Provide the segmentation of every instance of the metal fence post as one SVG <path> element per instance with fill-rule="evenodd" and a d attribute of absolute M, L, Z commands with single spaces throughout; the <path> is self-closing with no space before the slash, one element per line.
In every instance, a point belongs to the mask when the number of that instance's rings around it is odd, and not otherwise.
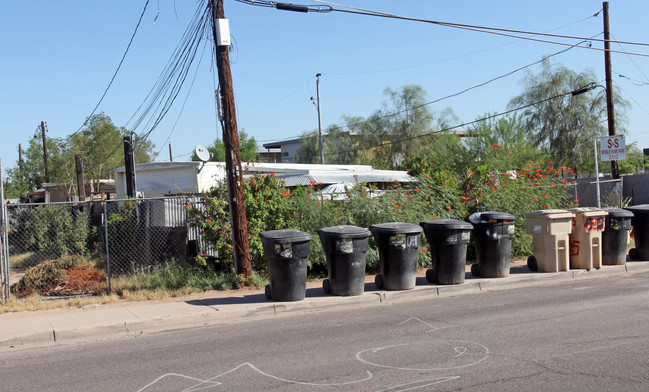
<path fill-rule="evenodd" d="M 10 288 L 9 268 L 6 232 L 7 227 L 6 222 L 6 211 L 4 197 L 4 178 L 2 164 L 2 160 L 0 157 L 0 287 L 2 302 L 8 300 Z"/>
<path fill-rule="evenodd" d="M 600 197 L 601 199 L 600 191 L 599 172 L 598 168 L 597 149 L 597 138 L 595 138 L 594 141 L 595 162 L 596 177 L 596 181 L 597 203 L 597 207 L 601 209 L 601 204 Z"/>
<path fill-rule="evenodd" d="M 105 199 L 103 202 L 103 214 L 104 220 L 105 238 L 106 260 L 107 275 L 108 283 L 108 289 L 109 293 L 113 292 L 111 291 L 111 276 L 110 259 L 109 244 L 108 223 L 107 206 L 107 202 Z"/>

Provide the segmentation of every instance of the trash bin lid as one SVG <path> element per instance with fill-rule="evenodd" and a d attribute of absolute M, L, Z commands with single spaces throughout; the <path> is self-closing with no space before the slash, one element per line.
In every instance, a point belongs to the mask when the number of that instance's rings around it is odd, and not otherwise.
<path fill-rule="evenodd" d="M 388 223 L 385 223 L 373 225 L 369 228 L 372 232 L 388 234 L 417 234 L 423 232 L 423 228 L 418 225 L 408 223 L 396 222 L 392 222 Z"/>
<path fill-rule="evenodd" d="M 581 207 L 579 208 L 573 208 L 568 210 L 576 215 L 580 215 L 588 217 L 595 216 L 605 216 L 609 214 L 605 211 L 599 208 L 591 207 Z"/>
<path fill-rule="evenodd" d="M 630 211 L 635 215 L 645 215 L 649 214 L 649 204 L 642 204 L 644 205 L 630 206 L 626 207 L 623 209 Z"/>
<path fill-rule="evenodd" d="M 262 242 L 269 243 L 282 243 L 296 242 L 311 241 L 311 236 L 309 233 L 298 230 L 288 229 L 284 229 L 280 230 L 275 230 L 258 233 Z"/>
<path fill-rule="evenodd" d="M 542 217 L 546 219 L 564 219 L 573 218 L 575 215 L 567 210 L 561 209 L 550 209 L 546 210 L 533 211 L 526 213 L 526 217 L 533 217 L 540 218 Z"/>
<path fill-rule="evenodd" d="M 607 212 L 608 212 L 608 216 L 611 218 L 633 218 L 634 214 L 633 212 L 624 209 L 612 207 L 607 207 L 602 209 Z"/>
<path fill-rule="evenodd" d="M 503 212 L 493 211 L 487 211 L 485 212 L 478 212 L 471 215 L 468 219 L 473 223 L 484 223 L 490 220 L 505 221 L 515 221 L 515 216 L 511 214 Z"/>
<path fill-rule="evenodd" d="M 320 229 L 317 231 L 320 236 L 331 238 L 365 238 L 370 236 L 371 232 L 364 228 L 356 226 L 350 225 L 339 225 Z"/>
<path fill-rule="evenodd" d="M 424 231 L 429 230 L 472 230 L 474 226 L 467 222 L 461 221 L 453 219 L 435 219 L 437 220 L 424 221 L 420 223 L 420 226 L 423 227 Z"/>

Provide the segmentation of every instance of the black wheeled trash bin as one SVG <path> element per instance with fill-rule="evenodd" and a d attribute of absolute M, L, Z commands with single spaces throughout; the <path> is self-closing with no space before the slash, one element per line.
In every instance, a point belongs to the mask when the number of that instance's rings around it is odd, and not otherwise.
<path fill-rule="evenodd" d="M 328 272 L 328 278 L 323 281 L 323 289 L 326 294 L 345 296 L 361 295 L 364 291 L 366 259 L 369 239 L 371 232 L 364 228 L 347 225 L 342 225 L 319 229 L 318 233 L 326 256 Z"/>
<path fill-rule="evenodd" d="M 625 207 L 625 209 L 633 213 L 634 215 L 631 221 L 633 237 L 635 244 L 635 248 L 630 249 L 629 254 L 630 258 L 634 260 L 649 260 L 649 204 L 644 204 L 642 205 Z"/>
<path fill-rule="evenodd" d="M 602 233 L 602 265 L 622 265 L 626 263 L 626 258 L 628 239 L 628 234 L 631 227 L 631 221 L 634 215 L 631 211 L 618 208 L 603 208 L 608 214 L 605 218 L 605 229 Z"/>
<path fill-rule="evenodd" d="M 423 230 L 420 226 L 414 224 L 397 222 L 392 222 L 373 225 L 369 228 L 375 239 L 379 253 L 381 268 L 381 272 L 375 276 L 375 284 L 378 289 L 397 290 L 406 290 L 415 288 L 416 282 L 418 255 L 418 251 L 421 241 L 420 237 Z"/>
<path fill-rule="evenodd" d="M 270 285 L 266 285 L 266 298 L 278 301 L 298 301 L 304 299 L 306 294 L 307 262 L 310 251 L 311 234 L 302 231 L 285 229 L 262 232 L 259 235 L 263 245 L 265 258 L 268 266 Z"/>
<path fill-rule="evenodd" d="M 476 277 L 495 278 L 507 277 L 509 274 L 511 259 L 511 248 L 515 230 L 514 222 L 516 217 L 509 213 L 494 211 L 482 212 L 472 214 L 469 219 L 474 227 L 474 236 L 476 252 L 477 264 L 473 264 L 471 268 L 472 275 Z"/>
<path fill-rule="evenodd" d="M 420 222 L 430 246 L 429 252 L 431 256 L 432 268 L 426 271 L 426 278 L 429 283 L 445 284 L 460 284 L 465 282 L 465 276 L 467 245 L 470 239 L 470 234 L 474 227 L 470 223 L 452 219 L 440 219 Z"/>

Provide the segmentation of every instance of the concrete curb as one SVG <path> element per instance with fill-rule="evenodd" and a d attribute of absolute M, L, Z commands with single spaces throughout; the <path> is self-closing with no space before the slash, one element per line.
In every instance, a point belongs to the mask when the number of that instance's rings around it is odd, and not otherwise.
<path fill-rule="evenodd" d="M 260 319 L 292 314 L 297 314 L 372 305 L 475 293 L 595 278 L 649 272 L 649 262 L 628 262 L 624 265 L 604 266 L 598 270 L 575 270 L 553 273 L 516 273 L 504 278 L 472 278 L 468 272 L 465 283 L 457 285 L 430 285 L 418 279 L 419 285 L 412 290 L 392 291 L 367 291 L 359 296 L 343 297 L 323 295 L 319 289 L 309 289 L 305 300 L 293 302 L 269 302 L 261 295 L 238 298 L 218 299 L 201 299 L 158 304 L 130 303 L 115 307 L 96 306 L 88 309 L 47 311 L 9 315 L 0 315 L 0 352 L 22 347 L 39 347 L 101 339 L 105 339 L 214 325 L 250 319 Z"/>

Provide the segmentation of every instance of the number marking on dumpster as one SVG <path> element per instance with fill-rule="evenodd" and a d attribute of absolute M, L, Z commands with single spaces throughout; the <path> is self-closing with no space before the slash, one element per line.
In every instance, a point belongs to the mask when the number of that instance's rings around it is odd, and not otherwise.
<path fill-rule="evenodd" d="M 570 241 L 570 251 L 569 255 L 572 256 L 578 256 L 580 253 L 580 241 L 576 240 L 572 241 Z"/>

